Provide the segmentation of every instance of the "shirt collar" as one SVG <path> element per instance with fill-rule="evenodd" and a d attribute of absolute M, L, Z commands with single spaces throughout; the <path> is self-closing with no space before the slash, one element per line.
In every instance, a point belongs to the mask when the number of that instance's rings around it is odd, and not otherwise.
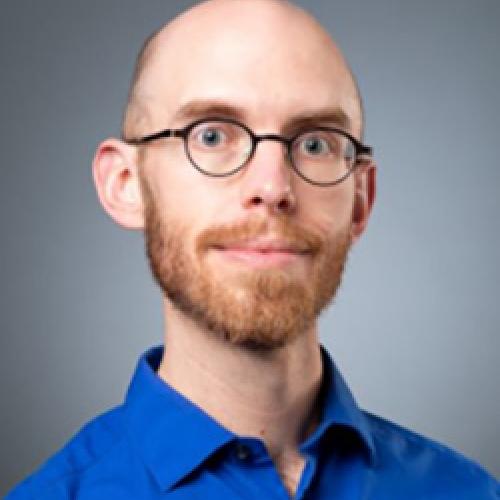
<path fill-rule="evenodd" d="M 331 357 L 324 347 L 320 347 L 323 361 L 322 411 L 319 426 L 306 442 L 303 446 L 306 447 L 313 442 L 319 440 L 329 429 L 341 427 L 349 429 L 355 433 L 358 437 L 368 453 L 369 458 L 372 464 L 376 457 L 376 451 L 374 442 L 369 423 L 365 415 L 358 406 L 341 374 L 334 363 Z"/>
<path fill-rule="evenodd" d="M 151 349 L 141 356 L 127 393 L 124 408 L 131 440 L 162 490 L 171 488 L 219 450 L 238 437 L 223 427 L 201 409 L 171 387 L 156 374 L 163 354 L 163 346 L 158 346 Z M 320 425 L 301 447 L 305 449 L 321 439 L 330 428 L 337 426 L 348 427 L 358 435 L 369 452 L 371 459 L 375 454 L 374 444 L 365 416 L 357 406 L 347 386 L 326 350 L 322 348 L 324 373 L 323 380 L 323 409 Z"/>
<path fill-rule="evenodd" d="M 136 448 L 163 491 L 172 487 L 222 447 L 235 438 L 234 434 L 224 428 L 208 415 L 162 380 L 156 373 L 163 355 L 163 347 L 159 346 L 151 349 L 141 356 L 126 396 L 125 409 L 129 433 Z"/>

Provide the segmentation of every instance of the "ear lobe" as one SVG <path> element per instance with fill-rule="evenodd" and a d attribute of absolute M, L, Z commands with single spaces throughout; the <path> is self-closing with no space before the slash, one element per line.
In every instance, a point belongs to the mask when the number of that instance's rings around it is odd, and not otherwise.
<path fill-rule="evenodd" d="M 353 208 L 352 212 L 351 239 L 352 243 L 356 242 L 364 231 L 368 222 L 369 217 L 371 213 L 375 199 L 376 187 L 376 166 L 373 162 L 369 162 L 357 168 L 359 169 L 354 173 L 355 177 L 355 188 Z"/>
<path fill-rule="evenodd" d="M 115 139 L 107 139 L 98 146 L 93 162 L 93 177 L 99 200 L 106 213 L 118 224 L 128 229 L 143 229 L 143 208 L 137 163 L 137 155 L 134 147 Z"/>

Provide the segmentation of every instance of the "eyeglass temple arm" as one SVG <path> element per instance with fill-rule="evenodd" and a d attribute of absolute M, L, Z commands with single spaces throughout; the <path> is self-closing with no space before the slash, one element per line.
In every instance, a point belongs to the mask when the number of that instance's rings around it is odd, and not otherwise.
<path fill-rule="evenodd" d="M 366 146 L 362 144 L 360 144 L 357 151 L 356 158 L 356 163 L 368 162 L 369 161 L 373 158 L 373 148 L 370 146 Z"/>
<path fill-rule="evenodd" d="M 147 143 L 161 138 L 165 138 L 178 135 L 176 130 L 167 129 L 151 134 L 147 135 L 143 137 L 139 138 L 124 140 L 125 143 L 136 145 Z"/>

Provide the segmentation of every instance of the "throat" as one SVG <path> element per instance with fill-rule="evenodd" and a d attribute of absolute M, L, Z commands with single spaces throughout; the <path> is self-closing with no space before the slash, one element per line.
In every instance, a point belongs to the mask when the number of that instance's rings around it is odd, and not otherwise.
<path fill-rule="evenodd" d="M 272 458 L 277 471 L 284 486 L 290 497 L 290 498 L 294 498 L 305 466 L 305 460 L 297 450 L 293 452 L 284 453 L 281 455 Z"/>

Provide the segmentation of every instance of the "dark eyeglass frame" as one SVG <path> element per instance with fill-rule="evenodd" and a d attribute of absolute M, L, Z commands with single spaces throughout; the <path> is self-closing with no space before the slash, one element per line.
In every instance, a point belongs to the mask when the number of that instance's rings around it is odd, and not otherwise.
<path fill-rule="evenodd" d="M 289 162 L 295 173 L 305 181 L 313 185 L 325 187 L 338 184 L 344 180 L 355 170 L 358 165 L 367 161 L 373 154 L 373 149 L 359 141 L 350 134 L 340 128 L 321 126 L 315 126 L 299 132 L 290 137 L 285 137 L 278 134 L 256 134 L 248 127 L 244 124 L 236 120 L 230 118 L 214 117 L 208 117 L 199 119 L 180 129 L 166 129 L 135 139 L 124 139 L 125 143 L 133 145 L 144 145 L 159 139 L 171 137 L 183 138 L 185 153 L 190 162 L 200 173 L 213 177 L 226 177 L 234 174 L 240 170 L 251 160 L 255 153 L 258 143 L 264 140 L 270 140 L 279 142 L 285 145 L 287 149 L 287 155 Z M 188 143 L 188 138 L 191 131 L 199 125 L 207 122 L 220 122 L 233 124 L 240 127 L 247 132 L 252 141 L 250 153 L 242 164 L 228 172 L 220 173 L 214 173 L 205 171 L 194 161 L 189 150 Z M 337 133 L 345 137 L 354 145 L 355 153 L 355 158 L 352 167 L 348 169 L 345 175 L 335 181 L 327 182 L 314 181 L 304 176 L 301 171 L 297 168 L 293 160 L 292 147 L 297 138 L 307 133 L 315 132 L 316 131 L 328 131 Z"/>

